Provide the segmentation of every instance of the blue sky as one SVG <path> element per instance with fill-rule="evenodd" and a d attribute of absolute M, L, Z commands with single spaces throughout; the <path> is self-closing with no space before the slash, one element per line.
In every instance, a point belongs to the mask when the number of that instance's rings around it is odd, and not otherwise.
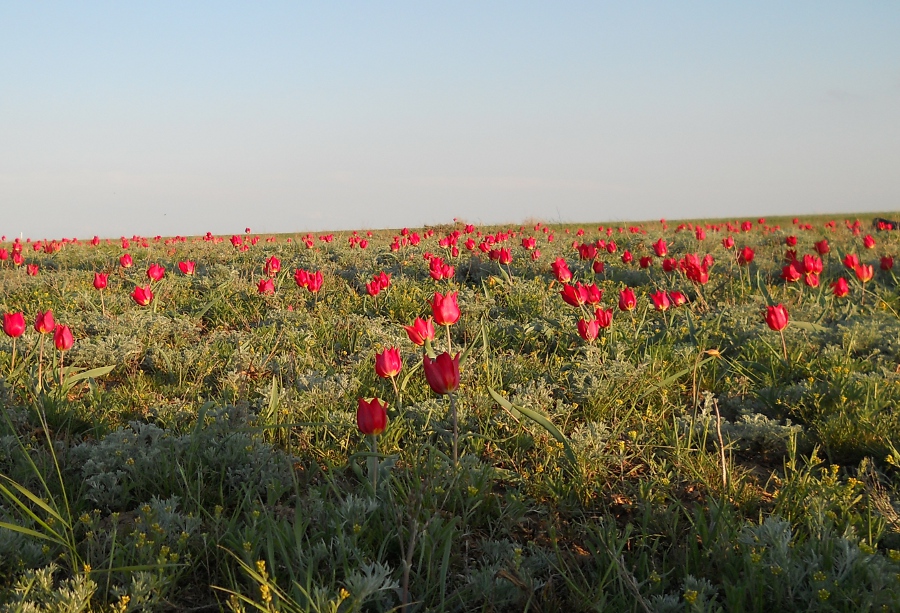
<path fill-rule="evenodd" d="M 543 220 L 588 221 L 900 210 L 900 3 L 764 2 L 537 3 L 517 2 L 242 3 L 0 3 L 0 234 L 40 237 L 228 233 L 250 226 L 260 232 L 413 226 L 459 218 L 484 223 Z"/>

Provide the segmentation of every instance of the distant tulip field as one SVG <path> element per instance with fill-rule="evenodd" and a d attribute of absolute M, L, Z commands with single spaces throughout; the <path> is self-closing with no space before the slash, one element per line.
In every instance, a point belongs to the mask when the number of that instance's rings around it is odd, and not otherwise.
<path fill-rule="evenodd" d="M 461 222 L 421 229 L 227 236 L 0 240 L 0 609 L 14 611 L 636 611 L 900 611 L 900 290 L 894 268 L 900 233 L 889 220 L 867 216 L 569 225 L 539 223 L 487 228 Z"/>

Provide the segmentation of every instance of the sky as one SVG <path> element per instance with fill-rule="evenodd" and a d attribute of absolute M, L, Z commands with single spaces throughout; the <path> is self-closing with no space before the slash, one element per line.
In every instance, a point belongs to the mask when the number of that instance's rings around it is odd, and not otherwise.
<path fill-rule="evenodd" d="M 530 2 L 510 2 L 155 2 L 0 3 L 0 234 L 38 238 L 242 232 L 288 232 L 416 226 L 462 220 L 474 223 L 591 222 L 900 210 L 900 2 Z"/>

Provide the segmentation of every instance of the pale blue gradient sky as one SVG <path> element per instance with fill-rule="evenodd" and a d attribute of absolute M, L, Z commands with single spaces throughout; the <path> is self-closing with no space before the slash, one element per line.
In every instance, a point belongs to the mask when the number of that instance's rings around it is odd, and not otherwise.
<path fill-rule="evenodd" d="M 411 226 L 462 218 L 476 222 L 517 222 L 527 217 L 580 221 L 900 210 L 900 2 L 712 2 L 515 2 L 228 3 L 0 3 L 0 234 L 37 237 L 228 233 L 250 226 L 260 232 Z"/>

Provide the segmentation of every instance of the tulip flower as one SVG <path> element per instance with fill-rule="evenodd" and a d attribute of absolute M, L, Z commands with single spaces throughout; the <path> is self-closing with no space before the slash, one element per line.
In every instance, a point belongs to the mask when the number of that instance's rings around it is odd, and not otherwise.
<path fill-rule="evenodd" d="M 390 285 L 390 275 L 383 271 L 379 274 L 373 276 L 373 281 L 377 281 L 379 285 L 381 290 L 387 289 Z"/>
<path fill-rule="evenodd" d="M 862 283 L 866 283 L 872 279 L 874 275 L 874 270 L 872 265 L 864 264 L 859 264 L 854 267 L 854 271 L 857 277 Z"/>
<path fill-rule="evenodd" d="M 630 288 L 621 289 L 618 306 L 621 311 L 630 311 L 636 308 L 636 297 L 633 290 Z"/>
<path fill-rule="evenodd" d="M 607 309 L 605 310 L 599 307 L 595 311 L 595 315 L 596 321 L 599 327 L 605 329 L 610 327 L 611 325 L 613 314 L 613 309 Z"/>
<path fill-rule="evenodd" d="M 744 265 L 749 265 L 753 260 L 755 256 L 755 252 L 750 246 L 745 246 L 738 254 L 738 263 L 743 266 Z"/>
<path fill-rule="evenodd" d="M 596 284 L 592 284 L 584 286 L 586 293 L 586 303 L 591 305 L 595 305 L 599 303 L 602 299 L 603 290 L 599 288 Z"/>
<path fill-rule="evenodd" d="M 727 249 L 731 249 L 735 246 L 735 242 L 732 236 L 729 236 L 724 238 L 722 242 L 723 246 Z"/>
<path fill-rule="evenodd" d="M 259 281 L 257 285 L 258 293 L 265 295 L 275 295 L 274 279 L 267 278 Z"/>
<path fill-rule="evenodd" d="M 541 252 L 539 249 L 535 249 L 530 253 L 530 257 L 532 261 L 536 261 L 540 258 L 541 254 Z M 595 260 L 594 264 L 598 263 Z"/>
<path fill-rule="evenodd" d="M 273 255 L 266 260 L 265 265 L 265 274 L 271 277 L 275 276 L 281 269 L 281 262 L 277 257 Z"/>
<path fill-rule="evenodd" d="M 830 246 L 827 239 L 823 239 L 815 243 L 814 247 L 816 251 L 820 256 L 824 256 L 826 254 L 830 252 Z"/>
<path fill-rule="evenodd" d="M 858 256 L 854 254 L 847 254 L 844 259 L 843 262 L 845 266 L 850 269 L 855 269 L 860 263 Z"/>
<path fill-rule="evenodd" d="M 108 287 L 108 274 L 95 272 L 93 282 L 93 286 L 98 290 L 102 290 Z"/>
<path fill-rule="evenodd" d="M 875 239 L 870 235 L 866 235 L 863 239 L 863 243 L 865 248 L 867 249 L 871 249 L 875 247 Z"/>
<path fill-rule="evenodd" d="M 119 259 L 121 268 L 127 268 L 133 267 L 133 258 L 127 253 L 122 255 Z"/>
<path fill-rule="evenodd" d="M 604 263 L 600 260 L 594 260 L 592 264 L 592 271 L 596 274 L 603 274 L 605 267 Z"/>
<path fill-rule="evenodd" d="M 883 256 L 880 260 L 880 266 L 881 270 L 888 271 L 892 269 L 894 265 L 894 260 L 892 256 Z"/>
<path fill-rule="evenodd" d="M 45 312 L 38 312 L 35 320 L 34 327 L 35 331 L 42 334 L 47 334 L 55 330 L 56 326 L 52 310 L 48 310 Z"/>
<path fill-rule="evenodd" d="M 365 284 L 366 290 L 368 295 L 374 297 L 378 295 L 381 291 L 381 286 L 378 281 L 372 281 Z"/>
<path fill-rule="evenodd" d="M 803 275 L 798 268 L 798 262 L 791 262 L 791 263 L 783 267 L 781 275 L 782 279 L 789 283 L 793 283 L 801 279 Z"/>
<path fill-rule="evenodd" d="M 309 274 L 306 270 L 300 269 L 295 270 L 294 279 L 299 288 L 307 288 L 309 283 Z"/>
<path fill-rule="evenodd" d="M 815 273 L 811 273 L 809 274 L 805 274 L 803 278 L 805 285 L 811 288 L 815 288 L 819 286 L 820 282 L 820 278 L 819 274 Z"/>
<path fill-rule="evenodd" d="M 156 282 L 161 280 L 164 276 L 165 272 L 165 268 L 159 265 L 160 264 L 152 263 L 148 268 L 146 275 L 152 282 Z"/>
<path fill-rule="evenodd" d="M 440 325 L 450 326 L 459 320 L 461 314 L 457 302 L 457 293 L 449 293 L 445 296 L 438 292 L 436 292 L 431 303 L 434 321 Z"/>
<path fill-rule="evenodd" d="M 797 242 L 797 237 L 792 235 L 791 236 L 787 236 L 785 239 L 785 244 L 790 247 L 792 247 L 796 246 Z"/>
<path fill-rule="evenodd" d="M 835 297 L 841 298 L 847 296 L 849 293 L 849 284 L 845 278 L 841 277 L 836 281 L 831 284 L 832 290 Z"/>
<path fill-rule="evenodd" d="M 621 256 L 621 261 L 625 264 L 629 264 L 633 261 L 633 257 L 630 251 L 626 249 L 627 250 L 624 250 Z"/>
<path fill-rule="evenodd" d="M 640 266 L 643 270 L 651 267 L 654 259 L 650 256 L 642 256 L 639 261 Z"/>
<path fill-rule="evenodd" d="M 27 275 L 32 276 L 37 276 L 39 271 L 39 266 L 35 264 L 27 264 L 26 267 L 26 271 Z"/>
<path fill-rule="evenodd" d="M 789 317 L 786 308 L 781 304 L 774 306 L 768 306 L 765 318 L 767 325 L 774 331 L 782 331 L 788 324 Z"/>
<path fill-rule="evenodd" d="M 443 352 L 434 359 L 426 355 L 423 357 L 423 364 L 426 380 L 433 391 L 438 394 L 443 395 L 453 392 L 458 388 L 460 382 L 459 365 L 459 354 L 452 358 L 448 352 Z"/>
<path fill-rule="evenodd" d="M 179 269 L 183 275 L 190 276 L 194 275 L 195 271 L 196 265 L 194 261 L 182 261 L 178 263 Z"/>
<path fill-rule="evenodd" d="M 662 238 L 659 238 L 657 242 L 653 243 L 652 246 L 653 250 L 657 257 L 664 258 L 668 253 L 668 249 L 666 241 Z"/>
<path fill-rule="evenodd" d="M 4 248 L 0 248 L 0 261 L 4 261 L 8 260 L 9 256 L 9 252 Z"/>
<path fill-rule="evenodd" d="M 685 274 L 688 279 L 694 283 L 701 285 L 705 285 L 709 279 L 708 269 L 700 264 L 690 263 L 685 269 Z"/>
<path fill-rule="evenodd" d="M 780 333 L 782 342 L 784 358 L 786 362 L 789 360 L 783 330 L 788 325 L 789 319 L 788 312 L 782 303 L 774 306 L 767 306 L 767 311 L 765 316 L 765 320 L 769 328 Z"/>
<path fill-rule="evenodd" d="M 600 327 L 596 319 L 587 321 L 583 318 L 579 319 L 577 324 L 578 334 L 585 340 L 591 344 L 598 336 Z"/>
<path fill-rule="evenodd" d="M 375 354 L 375 370 L 377 375 L 382 378 L 394 378 L 401 371 L 402 365 L 402 359 L 398 348 L 391 347 L 382 352 Z"/>
<path fill-rule="evenodd" d="M 617 244 L 613 241 L 609 241 L 606 245 L 606 249 L 609 254 L 611 254 L 616 253 L 617 249 Z"/>
<path fill-rule="evenodd" d="M 683 292 L 677 291 L 669 291 L 669 298 L 673 306 L 677 307 L 683 305 L 687 303 L 687 296 Z"/>
<path fill-rule="evenodd" d="M 144 287 L 136 286 L 131 295 L 132 299 L 140 306 L 148 306 L 152 301 L 154 296 L 152 291 L 150 285 Z"/>
<path fill-rule="evenodd" d="M 434 340 L 435 330 L 430 317 L 427 321 L 420 318 L 416 318 L 412 326 L 404 326 L 405 329 L 411 342 L 418 346 L 424 345 L 426 341 Z"/>
<path fill-rule="evenodd" d="M 651 294 L 650 297 L 654 305 L 654 308 L 658 311 L 664 312 L 670 307 L 670 303 L 669 298 L 665 291 L 661 290 L 657 290 L 657 291 Z"/>
<path fill-rule="evenodd" d="M 4 319 L 3 330 L 6 335 L 14 339 L 19 337 L 24 333 L 26 326 L 23 312 L 17 312 L 15 313 L 4 313 Z"/>
<path fill-rule="evenodd" d="M 572 274 L 564 258 L 558 258 L 550 265 L 553 273 L 559 283 L 566 283 L 572 279 Z"/>
<path fill-rule="evenodd" d="M 59 351 L 68 351 L 73 345 L 73 336 L 68 326 L 64 325 L 58 325 L 54 332 L 54 344 Z"/>
<path fill-rule="evenodd" d="M 696 240 L 701 241 L 705 240 L 706 238 L 706 233 L 704 229 L 698 226 L 695 230 L 695 234 Z"/>
<path fill-rule="evenodd" d="M 587 288 L 579 282 L 574 285 L 565 285 L 560 294 L 564 301 L 568 304 L 575 307 L 580 307 L 588 301 L 589 296 Z"/>
<path fill-rule="evenodd" d="M 317 272 L 309 274 L 306 286 L 311 293 L 316 294 L 320 291 L 323 285 L 323 276 L 321 271 L 317 271 Z"/>
<path fill-rule="evenodd" d="M 358 428 L 361 433 L 368 435 L 377 435 L 382 433 L 386 428 L 388 419 L 386 410 L 388 405 L 377 397 L 368 402 L 362 398 L 358 398 L 357 422 Z"/>

